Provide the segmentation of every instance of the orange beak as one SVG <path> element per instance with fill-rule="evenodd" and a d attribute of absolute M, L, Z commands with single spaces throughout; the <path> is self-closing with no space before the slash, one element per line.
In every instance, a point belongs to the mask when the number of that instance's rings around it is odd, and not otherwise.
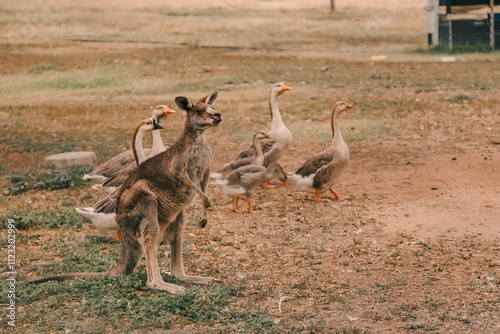
<path fill-rule="evenodd" d="M 168 108 L 170 107 L 165 106 L 163 107 L 164 111 L 164 114 L 167 115 L 175 113 L 175 110 Z"/>
<path fill-rule="evenodd" d="M 292 90 L 292 88 L 284 84 L 283 85 L 283 90 L 281 91 L 285 92 L 289 90 Z"/>
<path fill-rule="evenodd" d="M 283 183 L 286 189 L 288 186 L 288 180 L 287 180 Z"/>
<path fill-rule="evenodd" d="M 353 107 L 351 104 L 347 104 L 346 108 L 349 109 Z"/>

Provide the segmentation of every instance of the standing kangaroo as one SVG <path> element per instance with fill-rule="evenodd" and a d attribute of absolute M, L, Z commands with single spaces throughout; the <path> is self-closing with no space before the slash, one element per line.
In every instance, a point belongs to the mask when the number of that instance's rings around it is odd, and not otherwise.
<path fill-rule="evenodd" d="M 201 196 L 204 204 L 200 224 L 206 225 L 206 209 L 212 204 L 205 192 L 212 162 L 212 152 L 205 136 L 205 130 L 222 123 L 222 116 L 211 107 L 219 93 L 215 92 L 201 99 L 195 104 L 185 97 L 177 97 L 175 101 L 179 109 L 186 112 L 184 130 L 179 140 L 168 150 L 145 161 L 134 171 L 117 191 L 116 212 L 116 220 L 121 232 L 122 253 L 116 267 L 106 273 L 78 273 L 42 279 L 31 283 L 40 283 L 50 280 L 64 280 L 78 277 L 98 275 L 116 276 L 133 273 L 143 255 L 145 256 L 147 271 L 147 283 L 149 287 L 174 293 L 182 293 L 186 288 L 164 282 L 161 275 L 157 259 L 157 252 L 160 242 L 166 238 L 171 247 L 171 275 L 185 282 L 203 284 L 211 283 L 214 278 L 186 275 L 184 271 L 182 253 L 183 234 L 185 225 L 184 218 L 184 209 L 191 203 L 196 193 Z"/>

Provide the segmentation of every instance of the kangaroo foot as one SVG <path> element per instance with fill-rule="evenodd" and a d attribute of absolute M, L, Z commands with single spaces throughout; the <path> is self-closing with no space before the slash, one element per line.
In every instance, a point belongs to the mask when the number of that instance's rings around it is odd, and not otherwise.
<path fill-rule="evenodd" d="M 215 281 L 214 278 L 210 277 L 197 276 L 189 275 L 174 275 L 175 277 L 184 282 L 196 284 L 209 284 L 214 282 Z"/>
<path fill-rule="evenodd" d="M 179 294 L 183 293 L 187 289 L 183 287 L 178 285 L 168 283 L 161 281 L 162 282 L 147 283 L 147 285 L 151 288 L 159 290 L 166 291 L 173 294 Z"/>

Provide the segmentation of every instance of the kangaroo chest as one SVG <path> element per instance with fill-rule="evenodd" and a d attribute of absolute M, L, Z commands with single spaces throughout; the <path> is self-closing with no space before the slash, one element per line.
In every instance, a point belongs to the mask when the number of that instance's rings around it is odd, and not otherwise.
<path fill-rule="evenodd" d="M 180 161 L 173 161 L 168 168 L 168 182 L 159 182 L 155 190 L 157 194 L 159 215 L 161 220 L 172 221 L 177 215 L 181 211 L 192 201 L 196 193 L 184 178 L 189 176 L 189 180 L 197 187 L 199 187 L 205 176 L 208 175 L 210 166 L 212 162 L 212 154 L 208 145 L 205 147 L 194 147 L 188 152 L 180 156 Z"/>

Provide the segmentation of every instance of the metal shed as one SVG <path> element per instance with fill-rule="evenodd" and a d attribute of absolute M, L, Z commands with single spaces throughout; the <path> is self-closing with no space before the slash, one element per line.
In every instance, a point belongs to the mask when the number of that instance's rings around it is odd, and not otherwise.
<path fill-rule="evenodd" d="M 427 25 L 429 45 L 445 45 L 451 50 L 455 46 L 459 45 L 476 46 L 489 46 L 493 49 L 500 48 L 500 13 L 495 6 L 500 6 L 500 0 L 428 0 L 428 4 L 425 8 L 428 13 L 427 18 Z"/>

